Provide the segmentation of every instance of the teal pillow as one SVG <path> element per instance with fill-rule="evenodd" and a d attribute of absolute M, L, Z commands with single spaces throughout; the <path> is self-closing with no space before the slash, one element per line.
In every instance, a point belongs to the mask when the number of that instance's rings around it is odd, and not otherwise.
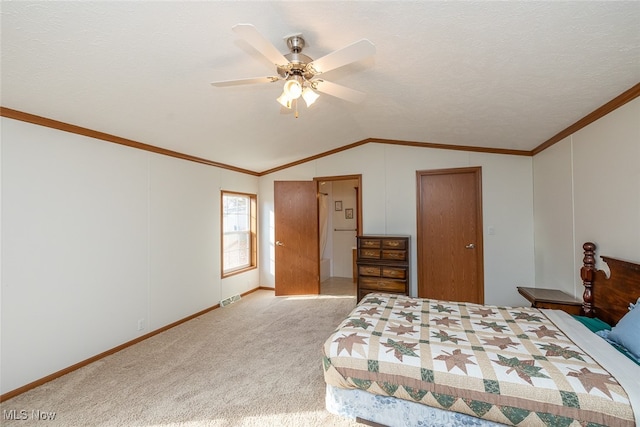
<path fill-rule="evenodd" d="M 611 326 L 605 322 L 597 318 L 590 318 L 585 316 L 581 316 L 573 315 L 574 319 L 575 319 L 587 327 L 590 331 L 595 332 L 603 330 L 610 330 Z"/>
<path fill-rule="evenodd" d="M 636 304 L 634 308 L 627 313 L 617 324 L 608 335 L 608 339 L 623 347 L 637 359 L 640 359 L 640 305 Z"/>

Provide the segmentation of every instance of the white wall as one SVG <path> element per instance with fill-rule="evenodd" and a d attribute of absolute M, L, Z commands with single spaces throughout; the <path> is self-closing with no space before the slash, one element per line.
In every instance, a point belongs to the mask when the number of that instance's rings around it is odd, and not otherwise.
<path fill-rule="evenodd" d="M 578 295 L 583 291 L 577 276 L 584 241 L 595 241 L 600 253 L 638 262 L 640 256 L 640 99 L 635 100 L 532 158 L 370 143 L 259 178 L 154 154 L 9 119 L 1 118 L 2 219 L 0 393 L 5 393 L 210 306 L 227 297 L 253 289 L 259 285 L 274 287 L 273 242 L 273 180 L 308 180 L 320 176 L 362 174 L 363 232 L 412 235 L 411 293 L 416 294 L 416 170 L 474 166 L 482 166 L 485 278 L 485 301 L 489 304 L 525 304 L 514 288 L 519 285 L 556 287 Z M 259 269 L 220 280 L 220 189 L 259 194 Z M 144 319 L 143 331 L 137 329 L 139 319 Z M 486 233 L 491 225 L 496 234 Z"/>
<path fill-rule="evenodd" d="M 559 288 L 580 298 L 584 288 L 577 272 L 582 264 L 583 253 L 582 244 L 588 240 L 597 244 L 597 254 L 615 257 L 635 262 L 640 260 L 640 97 L 628 103 L 544 151 L 534 157 L 534 186 L 536 277 L 537 286 Z M 597 267 L 607 269 L 599 257 Z"/>
<path fill-rule="evenodd" d="M 517 292 L 516 285 L 534 285 L 532 159 L 529 157 L 479 153 L 370 143 L 280 171 L 260 178 L 261 209 L 263 213 L 273 211 L 273 180 L 310 180 L 314 177 L 362 174 L 363 230 L 364 234 L 408 234 L 412 236 L 411 293 L 417 295 L 416 262 L 416 170 L 475 166 L 482 166 L 483 196 L 485 280 L 485 303 L 502 305 L 527 303 Z M 273 235 L 263 233 L 260 245 L 263 266 L 270 266 L 261 270 L 260 282 L 264 286 L 274 286 L 274 270 L 269 258 L 273 256 Z M 262 231 L 273 227 L 272 215 L 267 215 L 261 222 Z M 495 235 L 486 235 L 489 224 L 495 228 Z"/>
<path fill-rule="evenodd" d="M 258 181 L 256 177 L 138 150 L 18 121 L 1 118 L 2 204 L 1 364 L 0 368 L 1 394 L 10 391 L 216 304 L 226 297 L 253 289 L 258 285 L 258 270 L 220 280 L 220 189 L 257 193 Z M 137 330 L 140 319 L 144 330 Z"/>

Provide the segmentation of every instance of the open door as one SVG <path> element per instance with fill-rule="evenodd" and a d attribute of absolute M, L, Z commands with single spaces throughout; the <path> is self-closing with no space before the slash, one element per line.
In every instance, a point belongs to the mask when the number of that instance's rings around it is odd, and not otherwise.
<path fill-rule="evenodd" d="M 319 270 L 318 216 L 317 195 L 317 181 L 274 181 L 275 249 L 275 296 L 290 295 L 319 294 L 320 289 Z"/>

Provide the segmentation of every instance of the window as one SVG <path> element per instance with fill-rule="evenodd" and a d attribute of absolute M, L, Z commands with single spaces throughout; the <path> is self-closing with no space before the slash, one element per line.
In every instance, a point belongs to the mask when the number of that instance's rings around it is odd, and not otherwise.
<path fill-rule="evenodd" d="M 257 195 L 222 191 L 222 278 L 257 267 L 257 214 Z"/>

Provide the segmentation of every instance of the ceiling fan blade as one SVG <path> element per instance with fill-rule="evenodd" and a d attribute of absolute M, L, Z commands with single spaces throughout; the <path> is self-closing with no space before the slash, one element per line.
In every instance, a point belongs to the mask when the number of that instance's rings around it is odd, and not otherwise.
<path fill-rule="evenodd" d="M 376 50 L 375 45 L 367 39 L 363 39 L 352 44 L 337 50 L 311 62 L 307 67 L 313 70 L 315 74 L 323 73 L 360 60 L 375 54 Z"/>
<path fill-rule="evenodd" d="M 286 66 L 289 62 L 284 56 L 272 43 L 262 36 L 252 24 L 237 24 L 231 28 L 234 32 L 240 36 L 269 60 L 276 66 Z"/>
<path fill-rule="evenodd" d="M 212 82 L 211 85 L 218 87 L 224 87 L 242 85 L 248 84 L 263 83 L 271 83 L 279 80 L 279 78 L 275 76 L 268 76 L 262 77 L 241 79 L 222 81 Z"/>
<path fill-rule="evenodd" d="M 355 103 L 360 103 L 365 99 L 366 95 L 365 93 L 355 90 L 324 80 L 313 80 L 312 82 L 314 88 L 323 93 L 339 98 Z"/>

